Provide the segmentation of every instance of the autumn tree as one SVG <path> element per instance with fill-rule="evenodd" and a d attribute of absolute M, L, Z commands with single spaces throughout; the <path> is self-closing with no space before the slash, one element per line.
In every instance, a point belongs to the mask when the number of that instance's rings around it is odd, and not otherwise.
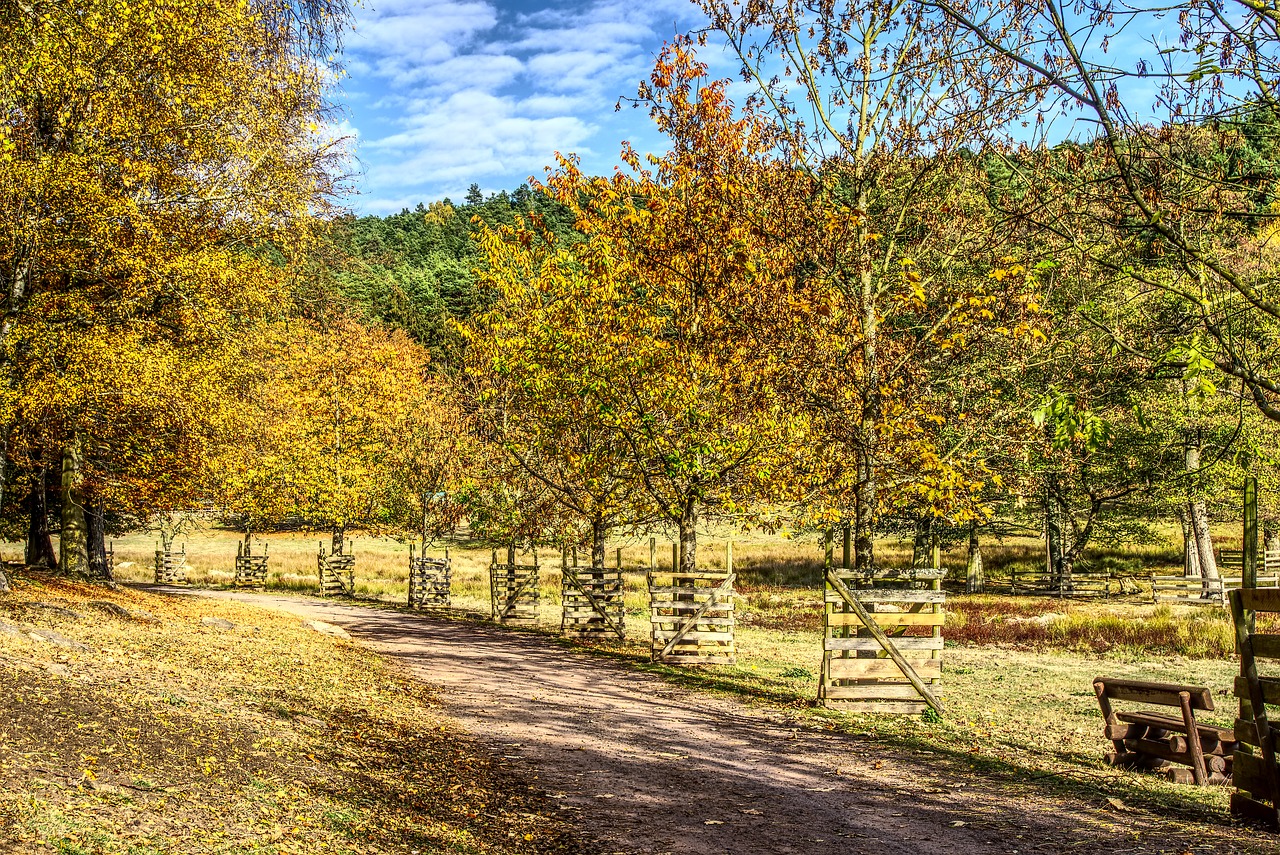
<path fill-rule="evenodd" d="M 403 333 L 365 325 L 339 314 L 318 322 L 295 319 L 272 327 L 259 343 L 260 364 L 257 387 L 245 397 L 240 436 L 228 436 L 214 464 L 212 481 L 218 505 L 250 530 L 261 530 L 295 516 L 331 532 L 333 551 L 342 551 L 349 528 L 389 534 L 432 529 L 431 516 L 457 517 L 436 495 L 449 492 L 459 475 L 457 412 L 443 386 L 429 379 L 427 353 Z"/>
<path fill-rule="evenodd" d="M 682 571 L 697 567 L 697 528 L 709 515 L 742 515 L 763 503 L 778 506 L 795 500 L 799 482 L 789 476 L 795 448 L 805 448 L 806 414 L 785 407 L 774 378 L 788 369 L 784 352 L 758 347 L 737 317 L 738 298 L 767 278 L 794 273 L 786 243 L 765 241 L 760 221 L 762 192 L 768 180 L 789 181 L 792 172 L 769 155 L 779 138 L 757 115 L 735 116 L 723 82 L 705 81 L 705 73 L 681 42 L 664 51 L 640 97 L 672 144 L 665 156 L 644 158 L 624 145 L 624 167 L 609 178 L 584 176 L 574 159 L 565 157 L 547 182 L 547 190 L 573 211 L 584 240 L 551 261 L 582 313 L 564 335 L 577 346 L 588 338 L 585 391 L 592 396 L 591 408 L 612 437 L 600 445 L 623 457 L 618 461 L 599 460 L 608 468 L 618 467 L 642 494 L 649 514 L 678 530 Z"/>
<path fill-rule="evenodd" d="M 480 283 L 498 295 L 494 307 L 465 326 L 467 380 L 474 385 L 478 431 L 506 455 L 522 479 L 540 485 L 563 513 L 542 515 L 563 519 L 569 527 L 553 539 L 578 543 L 585 525 L 593 566 L 604 566 L 606 539 L 613 528 L 641 523 L 646 513 L 639 481 L 628 474 L 629 449 L 616 429 L 615 391 L 628 383 L 629 367 L 615 349 L 618 331 L 633 330 L 612 278 L 608 278 L 604 242 L 563 246 L 556 236 L 535 221 L 484 234 L 481 243 L 488 261 Z"/>
<path fill-rule="evenodd" d="M 4 396 L 3 431 L 6 444 L 22 442 L 23 432 L 37 431 L 61 469 L 62 569 L 82 572 L 88 566 L 87 505 L 110 492 L 89 478 L 89 457 L 126 460 L 159 415 L 128 408 L 142 397 L 122 388 L 99 388 L 112 350 L 136 349 L 120 359 L 158 377 L 150 359 L 220 348 L 281 303 L 284 267 L 305 247 L 306 228 L 333 189 L 336 146 L 318 129 L 327 114 L 325 55 L 346 14 L 340 3 L 272 4 L 199 0 L 175 4 L 131 4 L 118 0 L 82 0 L 66 3 L 6 4 L 0 31 L 0 213 L 0 359 Z M 152 441 L 177 439 L 167 459 L 182 460 L 182 425 L 170 421 Z M 100 428 L 134 426 L 145 432 L 125 439 Z M 24 411 L 41 411 L 41 425 L 22 418 Z M 52 399 L 31 400 L 37 389 L 50 390 Z"/>
<path fill-rule="evenodd" d="M 1009 255 L 985 203 L 984 176 L 966 147 L 988 126 L 1013 116 L 1021 104 L 986 85 L 998 67 L 977 68 L 952 58 L 965 56 L 973 40 L 944 14 L 897 2 L 847 4 L 776 2 L 741 5 L 709 0 L 701 5 L 741 60 L 743 77 L 756 88 L 751 102 L 766 111 L 779 132 L 788 167 L 806 178 L 798 194 L 807 201 L 776 239 L 795 245 L 799 288 L 780 284 L 758 295 L 755 322 L 767 326 L 776 317 L 770 336 L 803 370 L 794 382 L 796 397 L 821 420 L 818 470 L 825 500 L 816 504 L 822 518 L 852 523 L 857 567 L 872 567 L 875 520 L 888 509 L 914 499 L 931 515 L 952 513 L 960 519 L 978 512 L 971 500 L 986 478 L 962 420 L 970 416 L 961 393 L 969 355 L 987 342 L 1011 354 L 1018 339 L 1031 334 L 1037 312 L 1030 260 Z M 782 304 L 789 310 L 774 316 L 767 307 Z"/>

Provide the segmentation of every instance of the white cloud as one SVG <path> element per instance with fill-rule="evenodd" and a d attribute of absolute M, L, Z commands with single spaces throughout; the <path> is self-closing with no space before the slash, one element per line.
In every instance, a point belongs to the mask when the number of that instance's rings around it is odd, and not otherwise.
<path fill-rule="evenodd" d="M 636 135 L 628 130 L 592 146 L 593 136 L 604 126 L 615 132 L 628 123 L 648 123 L 642 111 L 620 120 L 612 111 L 619 97 L 632 95 L 661 45 L 696 14 L 688 0 L 585 0 L 565 0 L 543 9 L 521 12 L 484 0 L 374 0 L 374 8 L 361 11 L 356 35 L 349 40 L 347 63 L 352 81 L 362 95 L 350 102 L 353 117 L 362 130 L 358 148 L 365 170 L 366 198 L 354 201 L 364 210 L 399 210 L 410 188 L 425 202 L 475 181 L 485 187 L 511 188 L 552 161 L 554 151 L 583 153 L 585 167 L 609 173 L 613 164 L 586 161 L 595 148 L 615 157 L 620 139 Z"/>

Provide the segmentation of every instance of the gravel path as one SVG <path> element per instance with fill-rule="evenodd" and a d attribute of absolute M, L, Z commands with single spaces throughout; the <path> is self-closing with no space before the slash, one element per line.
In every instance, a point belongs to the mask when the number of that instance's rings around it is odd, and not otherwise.
<path fill-rule="evenodd" d="M 789 723 L 783 711 L 762 711 L 734 701 L 686 690 L 613 662 L 573 652 L 535 634 L 330 601 L 223 592 L 189 592 L 234 599 L 341 625 L 356 639 L 402 663 L 410 672 L 440 689 L 446 712 L 495 752 L 537 781 L 605 852 L 686 855 L 838 855 L 902 853 L 950 855 L 1049 852 L 1210 852 L 1267 851 L 1266 834 L 1241 849 L 1242 831 L 1219 826 L 1187 827 L 1144 812 L 1110 807 L 1101 796 L 1094 802 L 1054 800 L 1029 783 L 992 781 L 953 761 Z"/>

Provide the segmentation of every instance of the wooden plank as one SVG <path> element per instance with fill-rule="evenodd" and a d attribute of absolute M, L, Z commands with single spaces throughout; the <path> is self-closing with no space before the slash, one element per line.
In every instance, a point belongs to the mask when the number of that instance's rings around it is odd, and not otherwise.
<path fill-rule="evenodd" d="M 905 680 L 905 675 L 895 662 L 887 658 L 861 658 L 846 657 L 831 659 L 828 668 L 828 676 L 832 679 L 893 678 Z M 907 661 L 922 678 L 940 679 L 942 675 L 942 659 L 937 659 L 908 657 Z"/>
<path fill-rule="evenodd" d="M 918 626 L 942 626 L 945 622 L 945 614 L 929 612 L 918 613 L 896 612 L 870 612 L 869 616 L 881 627 Z M 831 627 L 860 626 L 865 624 L 856 613 L 849 612 L 844 613 L 831 613 L 827 615 L 827 624 Z"/>
<path fill-rule="evenodd" d="M 717 598 L 712 603 L 708 597 L 701 597 L 686 601 L 666 600 L 659 600 L 651 601 L 650 605 L 651 609 L 661 609 L 693 612 L 706 605 L 708 610 L 730 610 L 734 608 L 734 601 L 733 597 L 725 598 Z"/>
<path fill-rule="evenodd" d="M 1232 814 L 1236 815 L 1274 827 L 1280 824 L 1280 816 L 1275 807 L 1253 799 L 1242 793 L 1236 792 L 1230 797 L 1230 810 Z"/>
<path fill-rule="evenodd" d="M 1209 688 L 1166 683 L 1096 677 L 1094 685 L 1103 684 L 1105 697 L 1116 700 L 1132 701 L 1171 706 L 1180 706 L 1179 692 L 1185 691 L 1190 694 L 1193 709 L 1208 711 L 1214 710 L 1212 692 Z"/>
<path fill-rule="evenodd" d="M 1269 678 L 1263 677 L 1258 679 L 1262 693 L 1265 704 L 1280 705 L 1280 678 Z M 1250 696 L 1247 679 L 1239 676 L 1234 679 L 1234 694 L 1238 698 L 1250 701 Z"/>
<path fill-rule="evenodd" d="M 946 593 L 926 590 L 896 589 L 889 589 L 870 589 L 856 590 L 852 592 L 859 601 L 865 603 L 946 603 Z M 825 600 L 826 604 L 842 604 L 843 600 L 835 591 L 827 590 Z"/>
<path fill-rule="evenodd" d="M 1280 659 L 1280 635 L 1256 633 L 1252 634 L 1253 653 L 1255 657 L 1271 659 Z"/>
<path fill-rule="evenodd" d="M 1258 737 L 1256 727 L 1254 721 L 1237 718 L 1234 725 L 1234 735 L 1237 742 L 1256 747 L 1260 747 L 1261 743 Z"/>
<path fill-rule="evenodd" d="M 874 570 L 869 572 L 843 568 L 830 568 L 829 572 L 846 584 L 870 581 L 899 580 L 925 581 L 940 580 L 944 579 L 946 571 L 940 568 L 887 568 Z"/>
<path fill-rule="evenodd" d="M 732 632 L 697 631 L 696 637 L 692 636 L 689 630 L 683 630 L 678 628 L 671 630 L 654 630 L 652 636 L 655 640 L 666 641 L 683 637 L 689 635 L 692 643 L 716 642 L 721 641 L 731 641 L 735 638 Z"/>
<path fill-rule="evenodd" d="M 861 713 L 877 713 L 901 715 L 921 715 L 928 706 L 924 701 L 893 701 L 879 702 L 854 699 L 826 698 L 833 707 Z"/>
<path fill-rule="evenodd" d="M 1265 762 L 1260 756 L 1237 751 L 1234 756 L 1233 767 L 1233 779 L 1237 789 L 1245 791 L 1255 797 L 1274 802 L 1277 796 L 1270 784 Z"/>
<path fill-rule="evenodd" d="M 874 638 L 864 637 L 860 638 L 824 638 L 824 651 L 849 651 L 854 650 L 883 652 L 883 648 Z M 944 646 L 943 638 L 919 637 L 894 637 L 894 644 L 899 650 L 904 652 L 928 650 L 942 650 Z"/>
<path fill-rule="evenodd" d="M 1247 610 L 1271 612 L 1280 611 L 1280 589 L 1241 589 L 1242 607 Z"/>
<path fill-rule="evenodd" d="M 825 688 L 825 697 L 832 699 L 902 700 L 913 700 L 919 703 L 925 703 L 920 694 L 912 685 L 905 683 L 877 682 L 868 682 L 859 684 L 839 685 L 830 685 Z"/>
<path fill-rule="evenodd" d="M 1186 734 L 1186 725 L 1182 718 L 1143 711 L 1137 712 L 1120 712 L 1116 716 L 1119 720 Z M 1196 729 L 1202 736 L 1215 740 L 1232 740 L 1234 731 L 1196 722 Z"/>

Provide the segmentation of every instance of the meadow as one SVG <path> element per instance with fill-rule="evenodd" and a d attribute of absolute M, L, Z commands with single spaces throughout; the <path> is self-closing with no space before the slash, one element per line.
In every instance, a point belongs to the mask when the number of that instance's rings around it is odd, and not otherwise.
<path fill-rule="evenodd" d="M 781 708 L 805 722 L 960 757 L 989 774 L 1041 778 L 1118 798 L 1157 804 L 1163 809 L 1225 819 L 1227 790 L 1173 785 L 1158 777 L 1115 770 L 1101 763 L 1106 744 L 1091 681 L 1097 675 L 1203 684 L 1213 689 L 1219 708 L 1205 719 L 1228 726 L 1235 713 L 1229 686 L 1236 671 L 1230 619 L 1220 607 L 1153 605 L 1147 592 L 1096 602 L 1000 593 L 1010 571 L 1042 560 L 1038 542 L 1015 540 L 984 549 L 992 594 L 959 595 L 965 557 L 962 547 L 942 554 L 942 564 L 950 570 L 942 692 L 947 714 L 924 719 L 851 714 L 822 709 L 815 700 L 821 657 L 821 595 L 822 551 L 816 535 L 803 539 L 734 535 L 733 558 L 737 572 L 737 665 L 712 667 L 679 667 L 650 663 L 645 572 L 650 550 L 647 538 L 610 544 L 609 564 L 621 557 L 626 583 L 626 639 L 618 642 L 573 643 L 695 688 L 728 693 Z M 406 600 L 409 546 L 391 539 L 360 536 L 349 540 L 356 555 L 356 595 L 373 606 L 396 607 Z M 316 553 L 329 541 L 317 535 L 282 533 L 255 540 L 255 552 L 265 543 L 271 556 L 268 591 L 303 593 L 316 591 Z M 448 548 L 453 568 L 452 618 L 489 618 L 488 570 L 492 550 L 465 540 L 454 540 L 427 551 L 438 557 Z M 196 587 L 230 585 L 238 534 L 204 526 L 175 541 L 188 554 L 188 581 Z M 1155 546 L 1093 555 L 1090 561 L 1141 581 L 1152 571 L 1173 572 L 1180 561 L 1175 549 Z M 530 631 L 556 635 L 560 619 L 560 555 L 544 551 L 537 556 L 542 569 L 538 626 Z M 114 541 L 118 580 L 150 581 L 156 544 L 152 537 L 137 535 Z M 886 540 L 877 546 L 879 559 L 890 565 L 909 562 L 909 543 Z M 724 566 L 725 539 L 713 538 L 699 546 L 704 566 Z M 670 565 L 670 544 L 660 540 L 655 548 L 659 568 Z"/>

